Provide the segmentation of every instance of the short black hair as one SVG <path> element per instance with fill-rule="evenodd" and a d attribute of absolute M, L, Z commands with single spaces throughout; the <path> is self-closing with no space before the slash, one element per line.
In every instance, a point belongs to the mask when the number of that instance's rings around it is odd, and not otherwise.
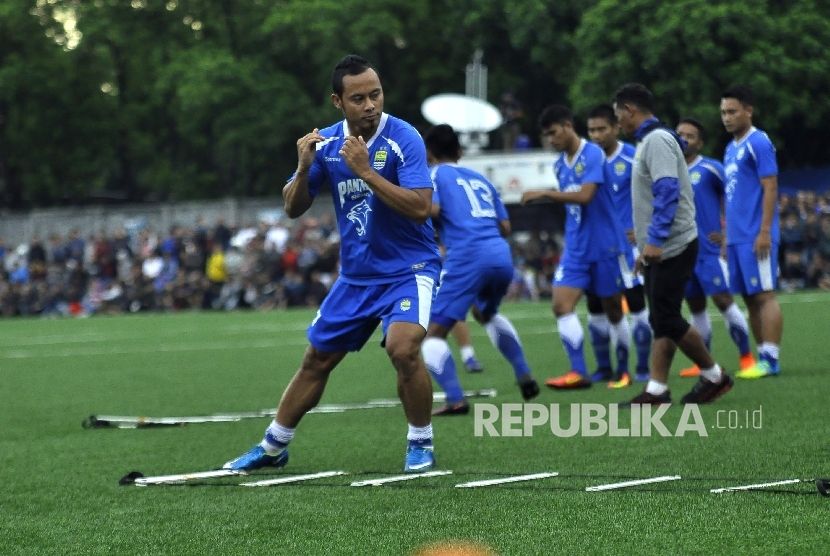
<path fill-rule="evenodd" d="M 334 70 L 332 77 L 332 87 L 333 91 L 338 97 L 342 97 L 344 90 L 343 80 L 346 75 L 359 75 L 363 73 L 368 69 L 373 69 L 379 78 L 379 73 L 375 67 L 363 57 L 356 55 L 347 55 L 339 61 Z"/>
<path fill-rule="evenodd" d="M 683 124 L 687 124 L 691 125 L 697 129 L 698 133 L 700 139 L 705 142 L 707 138 L 706 131 L 702 123 L 698 120 L 692 117 L 686 117 L 681 119 L 678 125 Z"/>
<path fill-rule="evenodd" d="M 637 83 L 629 83 L 619 88 L 616 92 L 613 98 L 613 102 L 619 106 L 626 104 L 632 104 L 644 112 L 653 113 L 654 109 L 654 96 L 644 85 Z"/>
<path fill-rule="evenodd" d="M 573 124 L 573 115 L 570 109 L 562 105 L 551 105 L 543 110 L 538 119 L 538 125 L 541 129 L 545 129 L 554 124 L 559 124 L 563 125 L 568 122 Z"/>
<path fill-rule="evenodd" d="M 428 129 L 423 137 L 426 148 L 434 157 L 441 159 L 448 159 L 457 160 L 461 147 L 457 134 L 451 126 L 447 124 L 439 124 Z"/>
<path fill-rule="evenodd" d="M 724 99 L 729 98 L 733 98 L 739 101 L 744 106 L 754 106 L 754 96 L 749 88 L 743 85 L 735 85 L 723 92 L 722 97 Z"/>
<path fill-rule="evenodd" d="M 608 105 L 597 105 L 589 112 L 588 119 L 593 119 L 597 118 L 604 119 L 611 125 L 617 125 L 617 120 L 616 115 L 612 106 Z"/>

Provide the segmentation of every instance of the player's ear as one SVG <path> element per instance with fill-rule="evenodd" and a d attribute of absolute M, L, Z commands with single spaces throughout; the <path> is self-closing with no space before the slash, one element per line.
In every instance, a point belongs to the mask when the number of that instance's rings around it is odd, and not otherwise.
<path fill-rule="evenodd" d="M 342 110 L 342 101 L 338 95 L 334 93 L 332 93 L 331 98 L 334 105 L 337 109 Z"/>

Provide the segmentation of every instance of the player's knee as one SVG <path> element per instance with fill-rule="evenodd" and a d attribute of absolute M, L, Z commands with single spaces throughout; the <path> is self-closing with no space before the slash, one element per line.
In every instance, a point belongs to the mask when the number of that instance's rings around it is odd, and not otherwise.
<path fill-rule="evenodd" d="M 417 362 L 420 355 L 420 343 L 415 341 L 405 340 L 400 340 L 393 343 L 387 342 L 386 348 L 387 354 L 394 367 L 398 372 L 409 373 L 414 372 L 417 367 Z"/>
<path fill-rule="evenodd" d="M 342 354 L 326 352 L 319 350 L 313 346 L 309 346 L 304 356 L 301 371 L 314 374 L 326 374 L 330 373 L 343 357 Z"/>
<path fill-rule="evenodd" d="M 658 339 L 662 337 L 666 337 L 670 339 L 675 343 L 679 343 L 688 331 L 691 325 L 679 314 L 670 316 L 654 318 L 649 318 L 654 334 L 654 338 Z"/>
<path fill-rule="evenodd" d="M 552 309 L 554 314 L 557 318 L 568 314 L 574 312 L 574 305 L 569 300 L 565 300 L 554 298 L 552 305 Z"/>

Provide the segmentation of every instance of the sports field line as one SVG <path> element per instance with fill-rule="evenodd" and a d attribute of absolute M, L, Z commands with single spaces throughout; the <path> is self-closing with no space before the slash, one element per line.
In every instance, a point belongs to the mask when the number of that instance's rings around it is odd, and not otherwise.
<path fill-rule="evenodd" d="M 353 487 L 374 486 L 380 486 L 384 484 L 411 480 L 421 478 L 448 475 L 452 474 L 452 470 L 444 470 L 440 471 L 430 471 L 422 473 L 412 473 L 405 475 L 400 475 L 389 477 L 354 482 L 349 485 Z"/>
<path fill-rule="evenodd" d="M 492 479 L 468 482 L 464 483 L 456 484 L 454 488 L 473 488 L 491 486 L 502 484 L 532 480 L 557 476 L 559 472 L 543 472 L 533 474 L 514 476 L 504 477 L 496 479 Z"/>
<path fill-rule="evenodd" d="M 800 483 L 801 479 L 789 479 L 780 481 L 739 486 L 711 489 L 710 493 L 720 493 L 756 489 L 789 484 Z"/>
<path fill-rule="evenodd" d="M 682 479 L 678 474 L 673 476 L 664 476 L 616 483 L 586 487 L 585 492 L 595 492 L 611 490 L 654 483 L 672 481 Z"/>

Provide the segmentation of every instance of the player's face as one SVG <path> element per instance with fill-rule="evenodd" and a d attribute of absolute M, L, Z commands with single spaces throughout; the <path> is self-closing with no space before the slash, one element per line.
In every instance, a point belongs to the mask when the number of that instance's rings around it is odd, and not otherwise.
<path fill-rule="evenodd" d="M 629 137 L 633 137 L 638 127 L 634 120 L 635 112 L 632 106 L 625 104 L 619 105 L 614 102 L 614 111 L 620 127 L 624 134 Z"/>
<path fill-rule="evenodd" d="M 606 118 L 590 118 L 588 121 L 588 133 L 590 140 L 598 145 L 605 150 L 613 147 L 616 142 L 620 127 L 616 124 L 611 124 Z"/>
<path fill-rule="evenodd" d="M 542 130 L 542 137 L 557 151 L 561 152 L 567 150 L 571 143 L 572 127 L 568 125 L 564 125 L 557 123 L 555 123 Z"/>
<path fill-rule="evenodd" d="M 376 72 L 370 68 L 358 75 L 346 75 L 343 79 L 344 90 L 342 96 L 332 95 L 332 99 L 335 106 L 343 111 L 344 116 L 352 133 L 363 136 L 366 140 L 373 135 L 377 128 L 383 109 L 383 93 L 380 81 Z"/>
<path fill-rule="evenodd" d="M 687 156 L 696 156 L 700 151 L 703 145 L 699 131 L 694 125 L 687 123 L 682 123 L 677 127 L 676 131 L 679 136 L 687 142 L 687 146 L 684 153 Z"/>
<path fill-rule="evenodd" d="M 742 135 L 751 125 L 752 114 L 753 110 L 751 106 L 746 106 L 736 99 L 732 98 L 722 98 L 720 109 L 721 111 L 721 118 L 726 131 L 734 135 Z"/>

